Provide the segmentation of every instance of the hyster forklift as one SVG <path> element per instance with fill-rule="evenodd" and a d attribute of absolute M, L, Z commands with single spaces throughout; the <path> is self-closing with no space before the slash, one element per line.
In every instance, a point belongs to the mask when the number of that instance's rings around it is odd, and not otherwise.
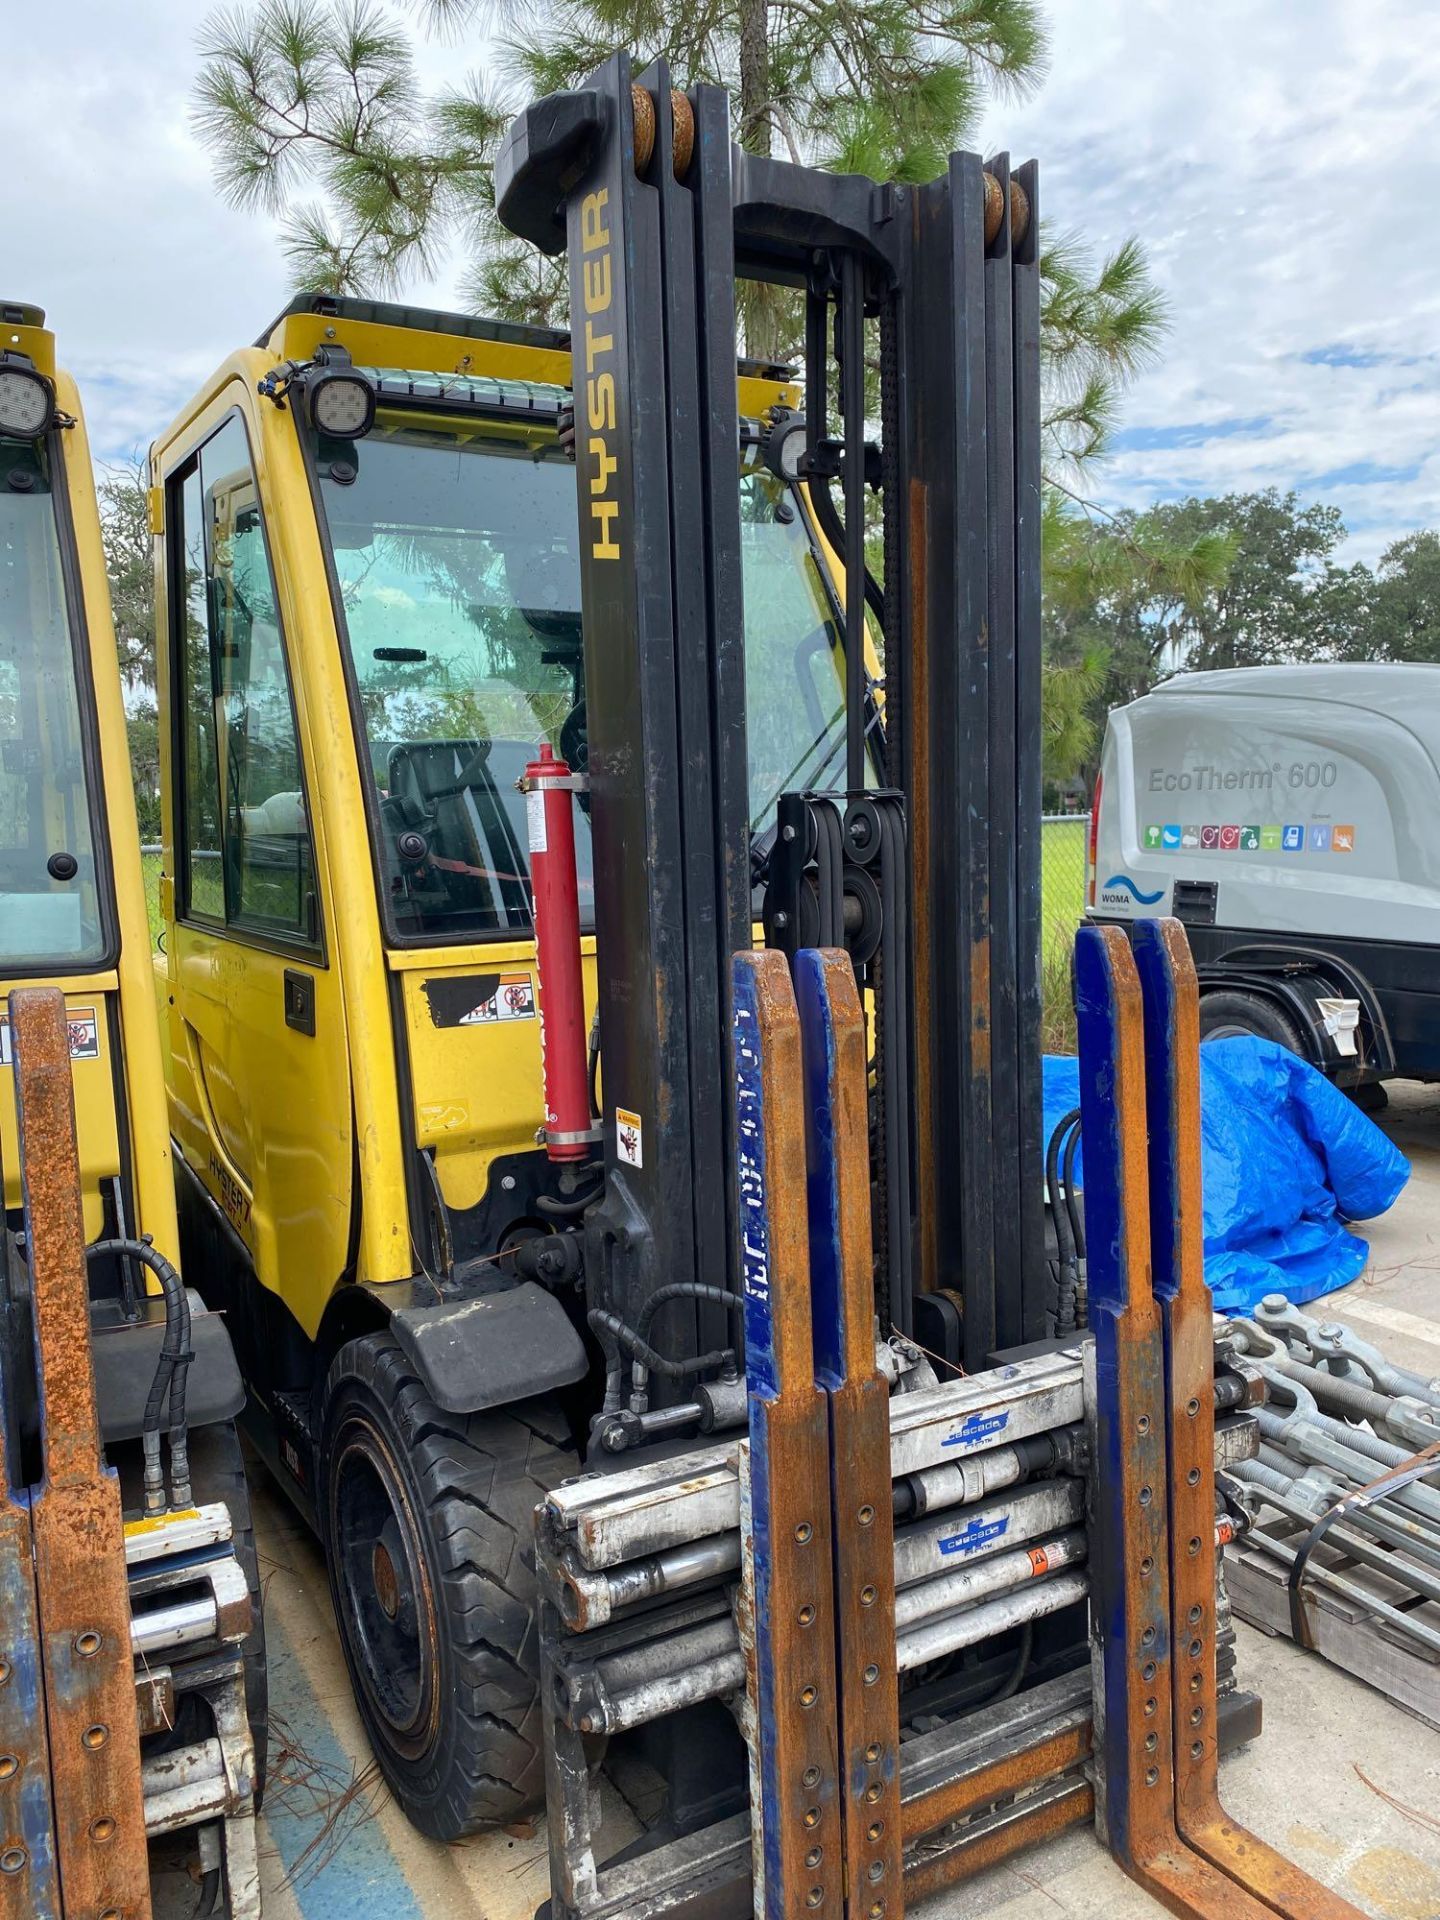
<path fill-rule="evenodd" d="M 882 186 L 734 151 L 726 96 L 613 57 L 585 87 L 530 107 L 497 160 L 499 217 L 570 267 L 568 334 L 309 296 L 220 368 L 152 450 L 161 597 L 170 1091 L 186 1250 L 234 1332 L 261 1446 L 321 1534 L 355 1692 L 386 1778 L 414 1822 L 444 1839 L 547 1801 L 554 1916 L 899 1915 L 905 1901 L 1092 1814 L 1131 1870 L 1249 1920 L 1263 1909 L 1195 1847 L 1273 1860 L 1236 1828 L 1210 1833 L 1217 1746 L 1256 1731 L 1256 1702 L 1236 1690 L 1216 1570 L 1215 1462 L 1255 1448 L 1243 1368 L 1215 1369 L 1197 1242 L 1188 1072 L 1153 1184 L 1183 1222 L 1153 1263 L 1176 1282 L 1174 1365 L 1161 1349 L 1144 1182 L 1146 1068 L 1186 1063 L 1184 951 L 1157 950 L 1143 1035 L 1129 949 L 1087 957 L 1086 1168 L 1104 1232 L 1090 1240 L 1090 1354 L 1051 1336 L 1056 1302 L 1045 1226 L 1039 1040 L 1039 284 L 1036 169 L 961 154 L 927 187 Z M 737 360 L 736 278 L 789 287 L 804 307 L 804 378 Z M 628 1859 L 599 1863 L 591 1770 L 600 1756 L 648 1831 Z M 1179 1540 L 1179 1630 L 1172 1748 L 1170 1545 Z M 1264 1911 L 1336 1913 L 1308 1882 Z M 878 493 L 884 571 L 867 570 L 867 500 Z M 879 364 L 878 441 L 866 421 L 869 361 Z"/>
<path fill-rule="evenodd" d="M 265 1758 L 265 1668 L 257 1567 L 235 1417 L 244 1393 L 224 1324 L 183 1286 L 140 849 L 94 482 L 78 396 L 37 307 L 0 302 L 0 1170 L 0 1915 L 149 1914 L 147 1839 L 196 1827 L 206 1911 L 259 1914 L 253 1814 Z"/>
<path fill-rule="evenodd" d="M 445 1838 L 515 1818 L 543 1796 L 531 1540 L 534 1504 L 583 1460 L 697 1428 L 695 1393 L 658 1392 L 644 1416 L 621 1404 L 610 1322 L 654 1324 L 673 1374 L 743 1415 L 725 1306 L 694 1295 L 729 1288 L 722 954 L 758 916 L 778 797 L 845 779 L 845 659 L 824 531 L 793 472 L 801 394 L 782 369 L 727 357 L 706 417 L 691 403 L 688 453 L 725 462 L 731 738 L 720 737 L 727 829 L 679 824 L 679 781 L 710 781 L 711 750 L 650 737 L 674 663 L 652 647 L 642 708 L 631 650 L 598 653 L 583 629 L 568 335 L 348 299 L 304 297 L 217 372 L 152 449 L 163 770 L 163 953 L 158 958 L 183 1252 L 232 1335 L 250 1396 L 245 1418 L 261 1452 L 321 1535 L 356 1695 L 391 1789 L 420 1828 Z M 545 1061 L 572 1079 L 546 1111 L 530 851 L 547 790 L 562 803 L 581 945 L 571 1030 L 546 1023 Z M 706 699 L 703 611 L 695 605 L 689 701 Z M 704 497 L 676 480 L 685 537 L 703 543 Z M 623 811 L 589 756 L 597 738 L 625 780 Z M 878 692 L 868 671 L 858 693 L 875 742 Z M 594 1030 L 597 929 L 611 928 Z M 713 1031 L 690 1034 L 689 996 L 702 995 Z M 722 926 L 709 902 L 722 860 L 729 907 Z M 664 399 L 657 362 L 645 376 L 653 405 Z M 591 1100 L 608 1099 L 603 1147 Z M 623 1196 L 643 1179 L 643 1218 Z M 743 686 L 757 688 L 746 741 Z M 708 957 L 687 979 L 699 931 Z"/>

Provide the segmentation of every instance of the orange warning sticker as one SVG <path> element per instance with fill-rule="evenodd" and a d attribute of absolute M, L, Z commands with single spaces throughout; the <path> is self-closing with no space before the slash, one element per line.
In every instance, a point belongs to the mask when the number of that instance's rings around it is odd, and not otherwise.
<path fill-rule="evenodd" d="M 1049 1552 L 1044 1546 L 1033 1548 L 1028 1552 L 1032 1575 L 1038 1577 L 1049 1571 L 1051 1563 Z"/>

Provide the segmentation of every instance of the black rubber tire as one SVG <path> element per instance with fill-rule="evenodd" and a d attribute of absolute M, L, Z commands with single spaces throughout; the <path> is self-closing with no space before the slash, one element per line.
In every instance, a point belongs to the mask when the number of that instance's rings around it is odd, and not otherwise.
<path fill-rule="evenodd" d="M 435 1406 L 393 1336 L 379 1332 L 348 1343 L 335 1358 L 326 1385 L 319 1464 L 320 1519 L 337 1619 L 353 1688 L 377 1761 L 397 1801 L 420 1832 L 444 1841 L 518 1819 L 542 1803 L 544 1792 L 532 1534 L 534 1506 L 552 1486 L 579 1471 L 567 1425 L 552 1403 L 542 1400 L 473 1416 L 452 1416 Z"/>
<path fill-rule="evenodd" d="M 248 1484 L 240 1438 L 235 1422 L 227 1421 L 189 1430 L 189 1454 L 193 1503 L 198 1506 L 223 1501 L 229 1509 L 235 1553 L 246 1575 L 252 1603 L 252 1630 L 244 1646 L 246 1698 L 255 1750 L 255 1800 L 257 1811 L 263 1798 L 268 1756 L 268 1674 L 261 1587 Z M 197 1694 L 180 1693 L 174 1728 L 144 1743 L 147 1757 L 207 1738 L 211 1732 L 208 1710 Z M 139 1441 L 108 1448 L 107 1455 L 119 1474 L 126 1515 L 139 1514 L 143 1505 L 143 1466 Z"/>
<path fill-rule="evenodd" d="M 1205 992 L 1200 999 L 1199 1022 L 1201 1042 L 1243 1033 L 1256 1035 L 1275 1042 L 1303 1057 L 1304 1051 L 1299 1032 L 1287 1015 L 1270 1000 L 1242 989 L 1220 989 Z"/>

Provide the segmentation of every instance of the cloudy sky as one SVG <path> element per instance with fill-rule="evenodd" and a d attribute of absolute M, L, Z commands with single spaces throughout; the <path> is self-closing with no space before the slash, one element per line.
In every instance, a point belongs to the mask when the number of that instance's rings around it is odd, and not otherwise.
<path fill-rule="evenodd" d="M 1352 533 L 1348 557 L 1373 559 L 1397 533 L 1440 522 L 1440 282 L 1435 243 L 1440 224 L 1440 12 L 1422 0 L 1051 0 L 1051 75 L 1032 99 L 992 109 L 985 144 L 1041 158 L 1045 219 L 1105 246 L 1138 231 L 1171 304 L 1174 323 L 1161 364 L 1140 379 L 1129 399 L 1115 458 L 1094 484 L 1111 506 L 1273 484 L 1340 504 Z M 44 304 L 83 389 L 98 454 L 111 459 L 145 443 L 226 351 L 258 333 L 286 299 L 284 268 L 266 221 L 222 207 L 187 119 L 198 28 L 208 8 L 182 0 L 54 0 L 5 21 L 7 191 L 0 217 L 0 292 Z M 476 64 L 476 49 L 427 46 L 419 58 L 427 81 Z M 449 274 L 406 291 L 440 305 L 452 296 Z"/>

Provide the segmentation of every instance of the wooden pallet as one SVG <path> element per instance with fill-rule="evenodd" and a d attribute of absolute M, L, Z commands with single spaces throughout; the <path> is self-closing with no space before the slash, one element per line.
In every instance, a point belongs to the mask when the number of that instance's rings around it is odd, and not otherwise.
<path fill-rule="evenodd" d="M 1440 1656 L 1429 1655 L 1354 1601 L 1313 1583 L 1306 1583 L 1306 1603 L 1315 1650 L 1330 1663 L 1360 1679 L 1433 1728 L 1440 1730 Z M 1226 1548 L 1226 1579 L 1235 1615 L 1268 1634 L 1293 1638 L 1286 1563 L 1241 1540 Z M 1322 1543 L 1314 1556 L 1316 1563 L 1341 1575 L 1354 1586 L 1440 1631 L 1440 1605 L 1418 1599 L 1396 1579 L 1348 1559 L 1342 1552 Z M 1289 1545 L 1298 1547 L 1307 1529 L 1267 1512 L 1261 1518 L 1267 1532 Z"/>

